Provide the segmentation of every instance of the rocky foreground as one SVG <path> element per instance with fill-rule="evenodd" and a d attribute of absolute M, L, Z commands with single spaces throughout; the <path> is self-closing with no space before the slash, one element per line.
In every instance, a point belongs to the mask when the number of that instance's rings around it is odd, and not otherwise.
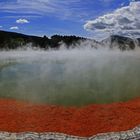
<path fill-rule="evenodd" d="M 133 129 L 128 131 L 118 132 L 115 133 L 115 132 L 100 134 L 90 137 L 80 137 L 74 136 L 58 133 L 35 133 L 31 132 L 25 133 L 12 133 L 4 132 L 0 132 L 0 140 L 140 140 L 140 126 L 137 127 Z"/>

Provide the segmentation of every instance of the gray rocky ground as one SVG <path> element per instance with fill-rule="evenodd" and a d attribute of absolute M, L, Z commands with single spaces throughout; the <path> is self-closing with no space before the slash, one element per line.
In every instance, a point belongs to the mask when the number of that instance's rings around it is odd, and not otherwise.
<path fill-rule="evenodd" d="M 115 133 L 115 132 L 100 134 L 90 137 L 82 137 L 72 136 L 64 134 L 58 133 L 36 133 L 32 132 L 16 133 L 0 132 L 0 140 L 140 140 L 140 126 L 137 127 L 131 130 L 127 131 L 119 132 Z"/>

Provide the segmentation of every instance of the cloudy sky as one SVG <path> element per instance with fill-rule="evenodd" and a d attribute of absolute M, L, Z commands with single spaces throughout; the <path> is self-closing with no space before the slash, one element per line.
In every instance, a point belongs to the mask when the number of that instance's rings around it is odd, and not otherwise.
<path fill-rule="evenodd" d="M 38 35 L 40 36 L 45 35 L 50 36 L 54 34 L 78 35 L 87 37 L 100 38 L 106 37 L 108 35 L 112 34 L 135 35 L 140 36 L 140 0 L 0 0 L 0 30 L 13 31 L 28 34 Z"/>

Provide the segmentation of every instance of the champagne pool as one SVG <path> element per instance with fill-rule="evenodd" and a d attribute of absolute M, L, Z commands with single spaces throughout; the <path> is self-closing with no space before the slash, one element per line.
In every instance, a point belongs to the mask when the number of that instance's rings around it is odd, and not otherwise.
<path fill-rule="evenodd" d="M 0 98 L 9 98 L 21 100 L 29 101 L 37 103 L 44 103 L 57 105 L 74 106 L 81 106 L 95 103 L 99 104 L 104 103 L 109 103 L 121 101 L 126 101 L 136 97 L 140 97 L 140 51 L 128 51 L 122 52 L 118 50 L 98 49 L 100 50 L 88 49 L 72 49 L 74 50 L 44 51 L 39 50 L 33 51 L 34 50 L 20 51 L 0 51 Z"/>

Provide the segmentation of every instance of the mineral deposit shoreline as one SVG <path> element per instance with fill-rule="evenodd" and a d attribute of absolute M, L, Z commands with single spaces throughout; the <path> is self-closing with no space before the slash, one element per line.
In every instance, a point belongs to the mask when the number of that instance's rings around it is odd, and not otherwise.
<path fill-rule="evenodd" d="M 50 132 L 42 133 L 30 132 L 14 133 L 4 132 L 0 132 L 0 139 L 3 140 L 139 140 L 140 138 L 140 126 L 138 126 L 131 130 L 119 132 L 114 132 L 98 134 L 90 137 L 81 137 L 69 135 L 61 133 L 56 133 Z"/>

